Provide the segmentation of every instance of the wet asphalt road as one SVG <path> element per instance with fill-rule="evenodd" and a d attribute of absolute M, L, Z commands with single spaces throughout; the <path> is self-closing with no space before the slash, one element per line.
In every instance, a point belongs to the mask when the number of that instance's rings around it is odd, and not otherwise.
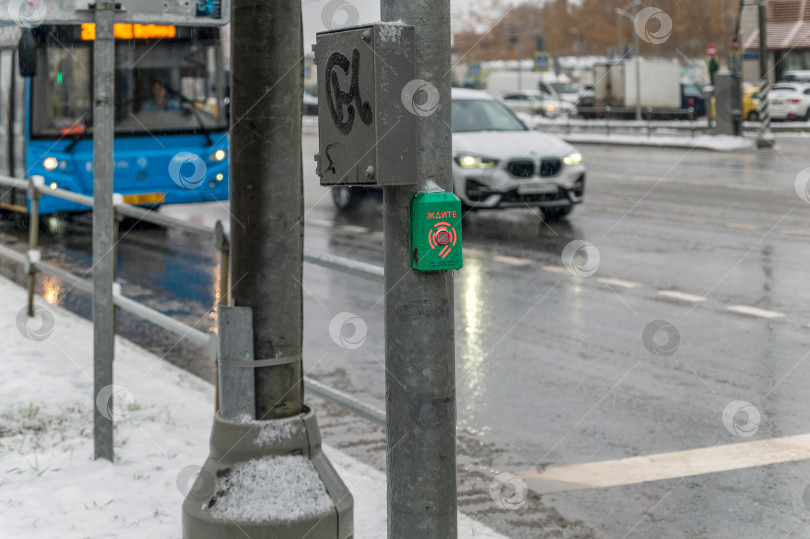
<path fill-rule="evenodd" d="M 810 361 L 802 361 L 810 350 L 810 286 L 805 283 L 810 260 L 810 207 L 793 190 L 797 173 L 810 166 L 810 139 L 782 139 L 778 151 L 726 154 L 695 150 L 581 146 L 589 171 L 586 202 L 565 221 L 545 224 L 533 210 L 472 213 L 464 219 L 465 265 L 456 278 L 456 306 L 459 487 L 461 509 L 511 537 L 810 537 L 810 509 L 802 499 L 810 481 L 810 460 L 604 488 L 529 496 L 517 510 L 502 509 L 490 497 L 490 479 L 496 474 L 708 447 L 810 433 Z M 350 393 L 379 408 L 384 407 L 383 286 L 309 265 L 305 267 L 305 368 L 312 377 Z M 136 225 L 121 242 L 119 274 L 125 294 L 201 328 L 212 327 L 217 271 L 214 247 L 192 234 Z M 352 214 L 338 214 L 311 169 L 317 136 L 304 137 L 306 247 L 383 264 L 381 202 L 368 199 Z M 384 467 L 383 431 L 313 398 L 325 441 L 379 468 Z M 119 316 L 119 331 L 154 352 L 210 380 L 213 372 L 203 349 L 179 342 L 171 335 L 124 313 Z M 90 259 L 90 221 L 85 218 L 54 222 L 52 232 L 43 235 L 44 258 L 82 275 Z M 328 336 L 329 320 L 344 310 L 355 313 L 368 323 L 367 341 L 357 350 L 340 349 Z M 576 277 L 564 271 L 561 252 L 573 240 L 586 240 L 598 250 L 600 263 L 594 276 Z M 762 416 L 754 437 L 735 437 L 722 423 L 723 408 L 735 399 L 752 403 Z M 43 279 L 39 291 L 48 300 L 89 316 L 89 299 L 52 279 Z M 668 355 L 650 353 L 642 338 L 646 326 L 656 320 L 666 321 L 677 330 Z M 160 210 L 205 222 L 227 218 L 227 207 L 218 204 Z M 4 223 L 0 240 L 24 249 L 26 234 Z M 4 261 L 3 273 L 22 281 L 21 270 Z"/>

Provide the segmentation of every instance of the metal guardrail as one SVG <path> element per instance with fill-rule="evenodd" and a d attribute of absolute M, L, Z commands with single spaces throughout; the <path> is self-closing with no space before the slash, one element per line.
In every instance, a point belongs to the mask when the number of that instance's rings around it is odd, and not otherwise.
<path fill-rule="evenodd" d="M 25 254 L 0 244 L 0 257 L 13 261 L 25 267 L 28 275 L 28 314 L 32 317 L 36 272 L 42 273 L 58 278 L 73 288 L 92 295 L 93 291 L 92 283 L 68 271 L 41 262 L 38 244 L 39 199 L 44 196 L 51 196 L 93 208 L 93 198 L 62 189 L 46 186 L 41 176 L 34 176 L 30 181 L 0 175 L 0 186 L 27 190 L 31 201 L 29 232 L 29 250 Z M 123 196 L 115 194 L 113 199 L 116 216 L 127 217 L 161 226 L 175 228 L 210 237 L 220 253 L 220 281 L 218 285 L 219 305 L 227 305 L 230 244 L 220 221 L 213 228 L 162 215 L 154 211 L 123 203 Z M 112 298 L 115 306 L 171 332 L 183 339 L 189 340 L 208 348 L 214 362 L 217 358 L 217 334 L 204 332 L 157 311 L 121 294 L 117 282 Z M 384 273 L 382 267 L 327 253 L 305 249 L 304 261 L 326 268 L 369 280 L 384 282 Z M 385 413 L 347 394 L 305 376 L 305 387 L 314 394 L 378 425 L 385 426 Z M 118 237 L 118 218 L 114 237 Z"/>
<path fill-rule="evenodd" d="M 586 119 L 577 119 L 566 117 L 565 119 L 549 120 L 540 120 L 533 123 L 534 129 L 555 132 L 563 131 L 567 134 L 571 134 L 574 129 L 589 132 L 597 132 L 609 134 L 620 131 L 626 134 L 645 132 L 649 135 L 656 131 L 662 130 L 681 131 L 690 131 L 692 138 L 698 133 L 708 133 L 714 126 L 710 124 L 708 118 L 689 120 L 641 120 L 624 120 L 612 118 Z M 810 133 L 810 125 L 798 122 L 771 123 L 771 132 L 776 133 Z M 746 122 L 742 124 L 745 132 L 756 133 L 759 129 L 761 122 Z"/>

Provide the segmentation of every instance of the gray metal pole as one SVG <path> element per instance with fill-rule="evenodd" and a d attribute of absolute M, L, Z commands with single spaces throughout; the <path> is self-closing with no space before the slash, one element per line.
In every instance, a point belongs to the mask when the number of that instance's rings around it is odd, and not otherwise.
<path fill-rule="evenodd" d="M 635 41 L 635 53 L 636 75 L 636 120 L 641 121 L 642 119 L 641 86 L 640 59 L 640 40 L 638 31 L 634 31 Z M 640 2 L 636 1 L 634 4 L 634 21 L 638 14 Z"/>
<path fill-rule="evenodd" d="M 303 254 L 303 180 L 301 149 L 301 114 L 303 65 L 303 40 L 301 26 L 301 3 L 281 0 L 233 0 L 232 16 L 231 189 L 231 274 L 234 285 L 231 295 L 237 307 L 251 307 L 253 315 L 254 356 L 256 360 L 278 359 L 288 363 L 255 369 L 256 419 L 277 419 L 301 414 L 303 407 L 302 336 L 303 319 L 301 281 Z"/>
<path fill-rule="evenodd" d="M 415 26 L 416 77 L 430 82 L 439 90 L 440 104 L 435 114 L 418 119 L 417 177 L 412 186 L 384 187 L 385 269 L 385 297 L 387 449 L 388 538 L 411 537 L 449 539 L 457 538 L 455 359 L 453 274 L 449 272 L 421 273 L 413 271 L 410 266 L 409 201 L 425 182 L 431 181 L 452 192 L 451 169 L 452 150 L 450 60 L 450 0 L 382 0 L 383 21 L 401 21 Z"/>
<path fill-rule="evenodd" d="M 114 213 L 113 200 L 114 146 L 114 79 L 115 57 L 114 24 L 115 4 L 111 2 L 97 2 L 95 15 L 96 27 L 93 68 L 94 86 L 94 132 L 93 195 L 94 199 L 93 220 L 93 304 L 92 311 L 94 327 L 94 400 L 102 389 L 113 384 L 114 329 L 114 309 L 112 293 L 114 274 Z M 94 406 L 94 457 L 113 460 L 113 423 L 99 407 Z"/>
<path fill-rule="evenodd" d="M 774 147 L 774 140 L 771 130 L 771 119 L 769 109 L 770 75 L 769 74 L 767 44 L 767 15 L 766 4 L 764 0 L 760 0 L 758 4 L 759 26 L 760 54 L 760 109 L 761 123 L 757 138 L 757 146 L 761 148 Z"/>

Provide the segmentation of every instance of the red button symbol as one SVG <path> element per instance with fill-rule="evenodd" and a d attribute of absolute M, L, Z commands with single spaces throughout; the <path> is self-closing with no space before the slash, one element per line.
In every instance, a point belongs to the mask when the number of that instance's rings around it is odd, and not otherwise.
<path fill-rule="evenodd" d="M 442 230 L 437 231 L 435 236 L 437 245 L 446 245 L 451 242 L 451 237 L 449 231 L 445 229 L 440 229 Z"/>

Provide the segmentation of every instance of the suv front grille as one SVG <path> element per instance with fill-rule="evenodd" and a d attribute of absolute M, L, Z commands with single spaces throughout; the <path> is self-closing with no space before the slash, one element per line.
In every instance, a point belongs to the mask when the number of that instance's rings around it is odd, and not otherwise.
<path fill-rule="evenodd" d="M 555 176 L 561 172 L 562 166 L 562 161 L 559 159 L 553 158 L 555 159 L 543 159 L 540 164 L 540 177 L 548 177 Z"/>
<path fill-rule="evenodd" d="M 513 176 L 520 178 L 528 178 L 533 176 L 535 168 L 534 162 L 527 160 L 515 160 L 508 163 L 507 170 Z"/>

